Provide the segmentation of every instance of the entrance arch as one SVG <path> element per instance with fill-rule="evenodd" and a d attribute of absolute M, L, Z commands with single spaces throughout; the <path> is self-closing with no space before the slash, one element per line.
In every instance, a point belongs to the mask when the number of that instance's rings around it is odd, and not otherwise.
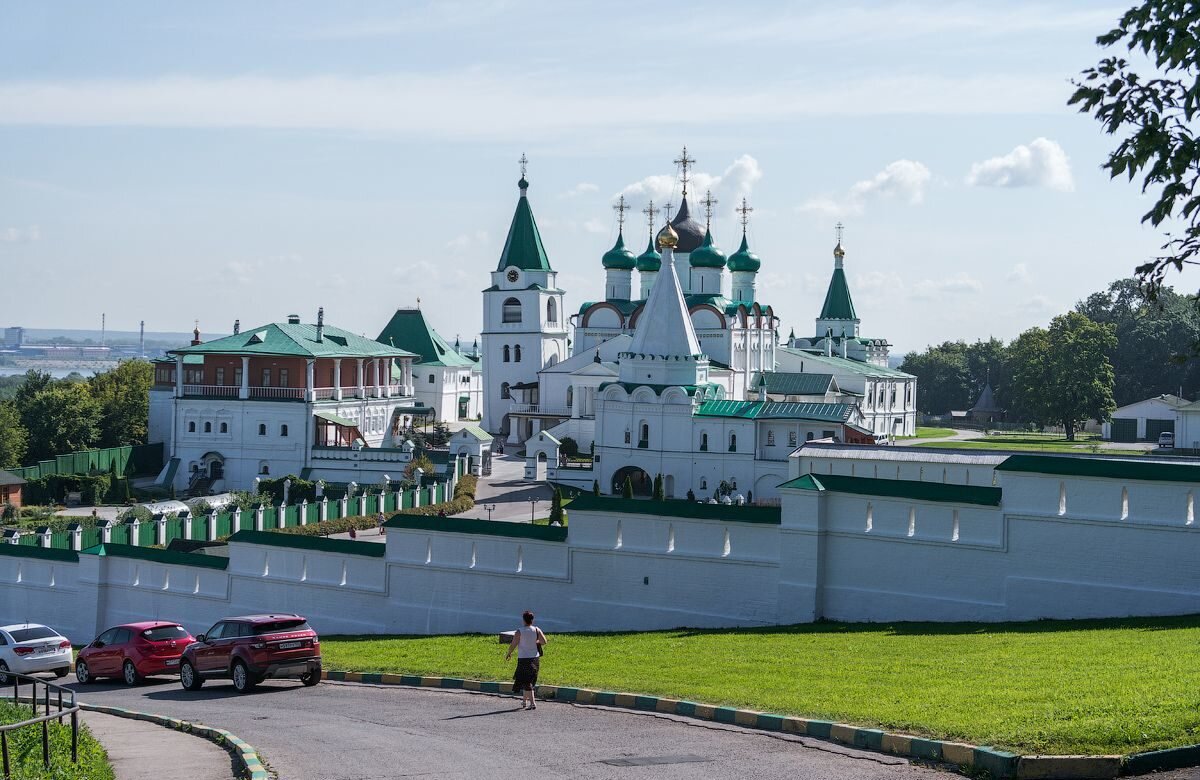
<path fill-rule="evenodd" d="M 651 497 L 653 492 L 653 478 L 644 470 L 636 466 L 624 466 L 614 473 L 612 483 L 612 491 L 614 495 L 621 495 L 626 477 L 630 480 L 634 497 Z"/>

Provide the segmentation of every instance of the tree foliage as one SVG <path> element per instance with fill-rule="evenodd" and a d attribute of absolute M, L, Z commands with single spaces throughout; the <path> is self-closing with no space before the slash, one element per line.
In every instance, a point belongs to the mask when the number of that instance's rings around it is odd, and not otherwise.
<path fill-rule="evenodd" d="M 1200 178 L 1200 145 L 1192 130 L 1200 107 L 1200 6 L 1188 0 L 1147 0 L 1125 12 L 1114 28 L 1096 39 L 1103 49 L 1119 45 L 1138 58 L 1152 75 L 1144 77 L 1129 60 L 1119 56 L 1104 57 L 1097 66 L 1084 70 L 1068 103 L 1097 118 L 1105 132 L 1121 139 L 1102 166 L 1113 177 L 1140 178 L 1143 192 L 1157 192 L 1156 199 L 1141 220 L 1155 227 L 1182 223 L 1180 229 L 1169 231 L 1163 254 L 1135 268 L 1152 298 L 1161 289 L 1165 273 L 1172 268 L 1180 271 L 1185 264 L 1196 264 L 1200 246 L 1200 195 L 1196 191 Z"/>
<path fill-rule="evenodd" d="M 21 416 L 23 425 L 29 434 L 28 458 L 32 461 L 52 458 L 56 455 L 94 447 L 99 438 L 102 414 L 100 404 L 94 399 L 86 383 L 56 382 L 39 391 L 28 400 Z"/>
<path fill-rule="evenodd" d="M 1008 399 L 1006 395 L 1010 372 L 1006 348 L 1002 341 L 994 338 L 969 344 L 961 341 L 949 342 L 929 347 L 923 353 L 912 352 L 906 355 L 900 370 L 918 376 L 916 404 L 919 411 L 928 414 L 945 414 L 952 410 L 967 410 L 975 403 L 986 384 L 990 382 L 1002 407 Z"/>
<path fill-rule="evenodd" d="M 127 360 L 120 363 L 112 370 L 97 374 L 89 381 L 91 392 L 101 409 L 100 434 L 96 447 L 114 447 L 145 443 L 147 438 L 149 402 L 149 393 L 153 380 L 153 370 L 150 363 L 143 361 Z"/>
<path fill-rule="evenodd" d="M 552 505 L 548 517 L 548 524 L 563 525 L 563 510 L 561 489 L 555 487 L 552 499 Z"/>
<path fill-rule="evenodd" d="M 0 402 L 0 469 L 18 467 L 23 464 L 28 447 L 28 433 L 21 423 L 20 416 L 14 403 L 8 402 Z"/>

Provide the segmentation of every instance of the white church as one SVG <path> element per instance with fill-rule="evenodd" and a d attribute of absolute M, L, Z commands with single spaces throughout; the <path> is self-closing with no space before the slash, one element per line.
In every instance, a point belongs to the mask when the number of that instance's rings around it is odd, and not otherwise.
<path fill-rule="evenodd" d="M 779 319 L 773 307 L 760 301 L 757 277 L 762 261 L 750 250 L 746 227 L 751 209 L 743 202 L 740 211 L 743 228 L 739 249 L 727 256 L 717 245 L 711 232 L 712 196 L 704 197 L 706 224 L 693 219 L 687 191 L 689 157 L 680 158 L 682 194 L 679 209 L 636 258 L 624 244 L 624 202 L 616 206 L 620 228 L 615 246 L 602 257 L 605 279 L 604 300 L 584 303 L 573 317 L 574 342 L 563 313 L 563 296 L 537 228 L 528 197 L 529 184 L 522 170 L 517 208 L 491 286 L 484 291 L 483 373 L 484 427 L 513 444 L 527 443 L 530 479 L 547 478 L 547 468 L 559 482 L 617 492 L 628 476 L 637 493 L 648 493 L 654 476 L 662 473 L 666 495 L 709 497 L 716 491 L 769 500 L 786 476 L 786 457 L 804 441 L 823 440 L 873 444 L 916 433 L 915 377 L 888 367 L 888 341 L 862 337 L 843 266 L 845 254 L 840 239 L 834 251 L 834 271 L 813 338 L 779 338 Z M 558 444 L 568 436 L 596 456 L 590 468 L 559 468 Z M 657 211 L 652 204 L 645 210 L 651 229 Z"/>

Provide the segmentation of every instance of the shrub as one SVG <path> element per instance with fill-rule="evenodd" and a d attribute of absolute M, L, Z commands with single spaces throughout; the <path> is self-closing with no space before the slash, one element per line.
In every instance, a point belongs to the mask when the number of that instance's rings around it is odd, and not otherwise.
<path fill-rule="evenodd" d="M 686 495 L 688 502 L 695 502 L 696 498 L 695 494 L 693 490 L 689 488 Z"/>
<path fill-rule="evenodd" d="M 621 494 L 623 498 L 629 499 L 633 497 L 633 489 L 630 477 L 627 476 L 624 481 Z"/>
<path fill-rule="evenodd" d="M 17 519 L 19 511 L 15 505 L 7 502 L 0 511 L 0 519 L 9 522 L 15 521 Z"/>
<path fill-rule="evenodd" d="M 288 503 L 297 504 L 306 499 L 310 502 L 316 501 L 316 482 L 302 479 L 295 475 L 286 475 L 273 479 L 262 479 L 259 483 L 259 497 L 255 500 L 261 500 L 265 496 L 269 496 L 271 504 L 277 505 L 283 501 L 284 495 L 284 481 L 291 479 L 291 484 L 288 493 Z"/>
<path fill-rule="evenodd" d="M 665 501 L 664 486 L 664 481 L 661 473 L 655 476 L 653 484 L 653 489 L 652 500 L 659 501 Z"/>
<path fill-rule="evenodd" d="M 477 485 L 477 478 L 472 475 L 464 475 L 456 485 L 454 493 L 450 501 L 413 508 L 401 510 L 400 514 L 437 515 L 444 509 L 446 515 L 452 515 L 467 511 L 473 508 L 475 504 L 474 498 Z"/>
<path fill-rule="evenodd" d="M 438 515 L 443 509 L 447 515 L 456 514 L 470 510 L 474 505 L 474 496 L 477 484 L 477 478 L 471 475 L 466 475 L 458 481 L 452 500 L 435 504 L 402 510 L 392 514 Z M 375 529 L 377 522 L 376 514 L 368 516 L 352 516 L 318 523 L 271 530 L 276 532 L 307 536 L 321 536 L 348 532 L 352 527 L 358 530 Z"/>
<path fill-rule="evenodd" d="M 152 522 L 154 515 L 147 507 L 138 505 L 129 508 L 121 512 L 117 517 L 117 522 L 124 522 L 131 519 L 136 519 L 142 523 Z"/>
<path fill-rule="evenodd" d="M 594 480 L 592 490 L 592 494 L 596 496 L 600 496 L 600 488 L 598 480 Z"/>
<path fill-rule="evenodd" d="M 573 437 L 563 437 L 560 443 L 560 452 L 568 457 L 574 457 L 578 455 L 579 451 L 579 446 L 577 442 Z"/>
<path fill-rule="evenodd" d="M 552 504 L 548 518 L 548 523 L 562 525 L 563 521 L 562 495 L 560 489 L 555 488 L 552 499 Z"/>

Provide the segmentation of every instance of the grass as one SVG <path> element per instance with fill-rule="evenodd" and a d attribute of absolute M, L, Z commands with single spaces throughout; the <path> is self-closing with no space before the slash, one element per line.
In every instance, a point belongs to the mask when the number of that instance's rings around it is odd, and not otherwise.
<path fill-rule="evenodd" d="M 551 635 L 542 667 L 541 682 L 683 698 L 997 746 L 1024 753 L 1065 754 L 1123 754 L 1200 742 L 1200 664 L 1195 663 L 1200 642 L 1200 616 L 1173 618 L 990 624 L 818 624 L 743 630 L 679 630 L 637 633 Z M 503 680 L 511 678 L 512 665 L 503 663 L 503 649 L 492 634 L 430 637 L 321 637 L 325 669 L 420 674 Z"/>
<path fill-rule="evenodd" d="M 70 758 L 70 726 L 68 717 L 62 725 L 51 720 L 50 729 L 51 769 L 48 773 L 42 766 L 41 728 L 39 724 L 18 729 L 8 734 L 13 780 L 114 780 L 114 773 L 103 748 L 84 725 L 80 725 L 79 744 L 79 764 L 72 764 Z M 27 719 L 32 716 L 31 708 L 0 701 L 0 725 Z"/>
<path fill-rule="evenodd" d="M 955 433 L 954 429 L 938 427 L 917 427 L 915 436 L 911 437 L 897 437 L 907 439 L 915 438 L 919 439 L 928 438 L 941 438 L 953 436 Z"/>
<path fill-rule="evenodd" d="M 1014 434 L 990 434 L 985 437 L 953 441 L 917 443 L 915 447 L 1026 451 L 1043 452 L 1060 452 L 1089 453 L 1102 450 L 1098 447 L 1100 439 L 1093 434 L 1078 434 L 1075 441 L 1068 441 L 1064 436 L 1023 432 Z M 1141 450 L 1120 450 L 1118 454 L 1141 454 Z"/>

